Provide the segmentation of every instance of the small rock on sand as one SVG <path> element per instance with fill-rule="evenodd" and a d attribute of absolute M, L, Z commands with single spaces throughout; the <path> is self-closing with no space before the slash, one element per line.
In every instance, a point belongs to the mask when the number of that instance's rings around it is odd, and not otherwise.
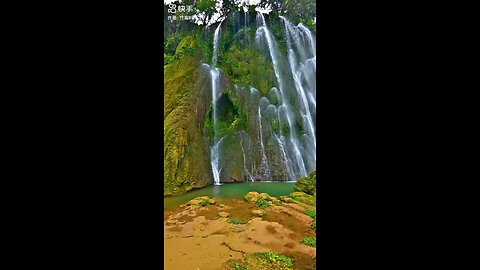
<path fill-rule="evenodd" d="M 219 216 L 223 218 L 225 218 L 229 217 L 229 213 L 225 212 L 219 212 Z"/>
<path fill-rule="evenodd" d="M 260 217 L 265 215 L 266 213 L 265 211 L 261 210 L 253 210 L 252 213 L 253 215 L 260 216 Z"/>

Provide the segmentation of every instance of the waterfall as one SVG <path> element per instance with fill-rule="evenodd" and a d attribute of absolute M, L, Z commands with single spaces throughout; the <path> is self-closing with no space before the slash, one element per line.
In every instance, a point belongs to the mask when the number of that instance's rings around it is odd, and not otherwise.
<path fill-rule="evenodd" d="M 243 145 L 243 136 L 240 142 L 240 145 L 242 150 L 243 158 L 244 171 L 246 175 L 252 183 L 253 181 L 254 183 L 254 180 L 251 175 L 251 174 L 248 170 L 246 166 L 247 158 L 246 160 L 245 151 Z"/>
<path fill-rule="evenodd" d="M 223 137 L 217 141 L 217 137 L 219 133 L 218 128 L 218 121 L 217 102 L 219 95 L 219 86 L 220 74 L 219 69 L 215 67 L 211 67 L 207 65 L 210 70 L 211 81 L 212 97 L 213 119 L 213 123 L 214 135 L 213 133 L 214 143 L 211 149 L 211 164 L 214 181 L 214 185 L 220 185 L 220 173 L 221 169 L 219 169 L 219 147 Z M 218 46 L 221 22 L 215 30 L 214 39 L 214 47 L 212 60 L 214 66 L 217 64 L 218 52 Z"/>
<path fill-rule="evenodd" d="M 218 45 L 220 33 L 221 21 L 215 31 L 214 36 L 214 44 L 212 60 L 213 65 L 217 65 L 218 55 Z"/>
<path fill-rule="evenodd" d="M 260 107 L 258 107 L 258 116 L 259 134 L 261 147 L 262 155 L 262 165 L 265 171 L 267 178 L 268 179 L 270 180 L 271 176 L 270 168 L 269 167 L 268 162 L 265 151 L 265 147 L 263 141 L 263 137 L 262 124 L 261 120 L 262 118 L 261 114 Z"/>
<path fill-rule="evenodd" d="M 293 77 L 296 90 L 299 97 L 300 95 L 300 101 L 302 106 L 300 112 L 302 116 L 304 126 L 308 126 L 308 135 L 316 153 L 316 139 L 314 127 L 312 117 L 306 95 L 306 92 L 302 86 L 298 73 L 299 72 L 296 66 L 296 61 L 292 44 L 292 39 L 297 41 L 296 45 L 298 49 L 302 55 L 307 55 L 304 51 L 304 46 L 298 46 L 298 39 L 294 39 L 298 34 L 298 33 L 287 19 L 282 16 L 278 16 L 284 21 L 287 44 L 288 57 L 290 65 L 290 69 Z M 309 43 L 313 46 L 312 42 Z"/>
<path fill-rule="evenodd" d="M 276 38 L 267 26 L 264 14 L 257 12 L 257 28 L 254 36 L 255 47 L 270 64 L 268 68 L 272 70 L 273 85 L 267 85 L 267 93 L 263 87 L 260 92 L 253 85 L 219 84 L 224 75 L 217 66 L 218 64 L 221 23 L 214 29 L 212 65 L 203 64 L 207 69 L 206 77 L 211 79 L 206 87 L 211 89 L 213 136 L 210 146 L 210 158 L 214 184 L 220 185 L 221 175 L 224 182 L 239 181 L 294 181 L 316 169 L 316 52 L 315 37 L 311 31 L 302 24 L 294 25 L 282 16 L 277 17 L 283 29 L 282 35 L 285 41 L 286 51 L 280 51 Z M 246 114 L 246 126 L 235 126 L 238 122 L 223 122 L 223 119 L 233 119 L 225 113 L 232 113 L 228 106 L 236 106 L 233 113 Z M 227 92 L 219 103 L 223 91 L 222 86 L 226 88 L 236 87 L 234 92 Z M 244 12 L 244 30 L 248 27 L 248 12 Z M 234 32 L 242 28 L 241 22 L 237 22 Z M 240 12 L 233 20 L 240 20 Z M 245 32 L 245 38 L 249 37 Z M 220 132 L 226 135 L 220 136 Z"/>
<path fill-rule="evenodd" d="M 279 56 L 279 52 L 274 42 L 274 37 L 268 29 L 265 22 L 265 19 L 262 13 L 258 12 L 258 17 L 261 25 L 257 30 L 255 39 L 259 39 L 263 36 L 266 40 L 268 45 L 269 52 L 273 65 L 274 72 L 277 80 L 278 86 L 279 91 L 280 89 L 280 96 L 281 106 L 285 107 L 285 112 L 287 120 L 289 126 L 290 134 L 289 139 L 294 162 L 295 166 L 296 166 L 295 170 L 294 179 L 288 179 L 290 180 L 294 180 L 299 177 L 307 175 L 305 164 L 299 149 L 298 141 L 295 137 L 295 128 L 294 123 L 293 114 L 287 100 L 286 101 L 287 97 L 283 85 L 283 80 L 282 75 L 280 69 Z"/>
<path fill-rule="evenodd" d="M 214 185 L 220 185 L 220 176 L 221 168 L 219 168 L 219 153 L 218 155 L 220 145 L 223 140 L 223 138 L 221 139 L 211 147 L 211 161 L 212 171 L 214 179 Z"/>
<path fill-rule="evenodd" d="M 297 26 L 297 27 L 303 31 L 306 35 L 310 43 L 310 49 L 311 53 L 316 60 L 316 47 L 315 42 L 313 38 L 313 36 L 310 30 L 307 28 L 301 23 Z"/>
<path fill-rule="evenodd" d="M 218 120 L 217 105 L 216 107 L 218 97 L 219 95 L 219 83 L 220 73 L 218 69 L 219 68 L 211 67 L 210 70 L 212 89 L 212 99 L 213 117 L 214 135 L 214 139 L 218 133 L 218 127 L 217 122 L 218 124 Z"/>

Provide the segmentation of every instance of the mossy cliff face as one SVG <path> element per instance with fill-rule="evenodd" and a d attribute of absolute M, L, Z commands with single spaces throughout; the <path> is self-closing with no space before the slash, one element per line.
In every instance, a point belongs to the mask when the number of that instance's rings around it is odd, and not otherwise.
<path fill-rule="evenodd" d="M 177 48 L 174 60 L 164 67 L 164 149 L 164 195 L 170 195 L 183 193 L 193 188 L 204 187 L 210 183 L 212 178 L 208 156 L 208 142 L 204 137 L 203 126 L 208 100 L 208 91 L 198 82 L 202 79 L 199 72 L 201 53 L 198 49 L 196 40 L 194 36 L 188 36 L 180 42 Z"/>

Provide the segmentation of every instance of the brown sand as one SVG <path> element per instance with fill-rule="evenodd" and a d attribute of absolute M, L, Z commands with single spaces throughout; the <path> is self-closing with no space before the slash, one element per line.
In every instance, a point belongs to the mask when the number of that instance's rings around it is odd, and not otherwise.
<path fill-rule="evenodd" d="M 304 236 L 316 236 L 315 230 L 310 227 L 311 218 L 303 213 L 305 209 L 316 209 L 314 207 L 299 203 L 285 203 L 281 206 L 271 206 L 263 210 L 267 213 L 264 217 L 253 216 L 252 211 L 257 209 L 254 204 L 239 200 L 216 200 L 223 205 L 222 209 L 215 205 L 211 205 L 197 209 L 186 210 L 182 207 L 166 210 L 164 216 L 164 266 L 166 270 L 218 270 L 224 262 L 230 259 L 241 259 L 243 255 L 259 252 L 271 251 L 293 257 L 296 269 L 315 269 L 316 248 L 307 246 L 301 243 Z M 227 212 L 230 216 L 248 220 L 248 224 L 229 224 L 226 218 L 219 217 L 218 212 Z"/>

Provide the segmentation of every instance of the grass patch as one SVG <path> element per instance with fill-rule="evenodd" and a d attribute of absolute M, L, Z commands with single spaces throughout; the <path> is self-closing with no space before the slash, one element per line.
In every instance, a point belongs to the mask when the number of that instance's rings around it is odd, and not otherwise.
<path fill-rule="evenodd" d="M 230 218 L 228 218 L 227 222 L 233 224 L 245 224 L 248 222 L 239 218 L 233 217 Z"/>
<path fill-rule="evenodd" d="M 313 218 L 314 220 L 316 217 L 316 212 L 315 210 L 307 209 L 305 210 L 305 214 Z"/>
<path fill-rule="evenodd" d="M 316 229 L 316 220 L 315 218 L 311 224 L 311 227 L 314 229 Z"/>
<path fill-rule="evenodd" d="M 266 268 L 264 269 L 278 269 L 275 267 L 285 267 L 292 268 L 294 260 L 291 258 L 287 256 L 269 251 L 265 252 L 259 253 L 254 253 L 253 256 L 257 257 L 262 263 L 263 261 L 263 265 L 267 264 L 271 264 L 275 266 L 274 267 Z"/>
<path fill-rule="evenodd" d="M 316 247 L 316 237 L 305 237 L 303 240 L 303 242 L 304 244 L 309 246 Z"/>
<path fill-rule="evenodd" d="M 256 206 L 259 208 L 266 208 L 270 206 L 268 202 L 264 199 L 260 197 L 261 198 L 258 198 L 256 202 Z"/>
<path fill-rule="evenodd" d="M 226 267 L 221 269 L 238 270 L 252 270 L 252 268 L 250 264 L 248 262 L 240 260 L 230 260 L 225 263 L 226 265 Z"/>

